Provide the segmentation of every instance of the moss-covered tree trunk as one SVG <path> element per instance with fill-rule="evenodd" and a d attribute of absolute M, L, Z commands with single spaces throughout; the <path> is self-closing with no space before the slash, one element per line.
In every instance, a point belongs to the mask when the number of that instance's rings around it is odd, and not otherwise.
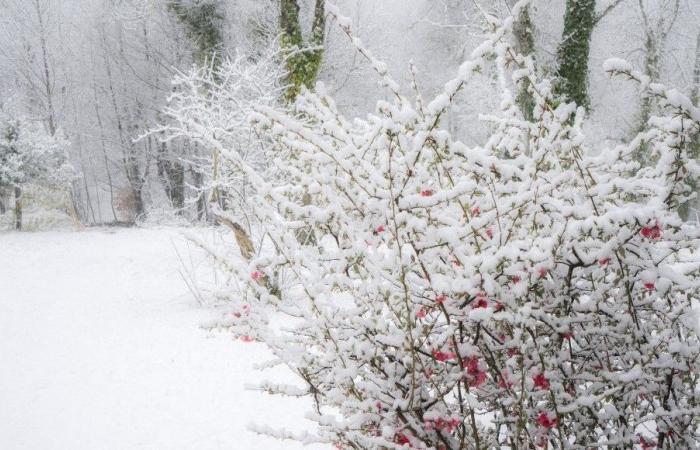
<path fill-rule="evenodd" d="M 588 109 L 590 105 L 588 89 L 588 70 L 591 36 L 597 21 L 595 9 L 596 5 L 596 0 L 567 0 L 562 39 L 559 45 L 557 53 L 558 71 L 558 91 L 564 98 Z"/>
<path fill-rule="evenodd" d="M 304 39 L 300 19 L 300 9 L 298 0 L 280 0 L 280 18 L 281 44 L 285 54 L 289 87 L 286 94 L 287 101 L 293 101 L 301 91 L 302 86 L 312 88 L 316 82 L 321 65 L 323 54 L 323 45 L 325 37 L 325 0 L 316 0 L 310 39 L 307 46 Z"/>
<path fill-rule="evenodd" d="M 521 55 L 534 57 L 535 51 L 534 28 L 530 13 L 530 7 L 527 6 L 520 11 L 519 16 L 515 22 L 513 27 L 513 31 L 516 42 L 516 49 Z M 533 120 L 533 115 L 534 101 L 532 96 L 528 90 L 529 84 L 525 83 L 520 89 L 517 96 L 517 102 L 524 116 L 528 120 Z"/>
<path fill-rule="evenodd" d="M 649 78 L 655 81 L 659 81 L 660 69 L 660 58 L 661 60 L 660 49 L 661 43 L 657 40 L 651 30 L 648 30 L 645 38 L 644 47 L 645 55 L 644 72 Z M 640 130 L 645 127 L 652 113 L 653 99 L 649 96 L 644 96 L 641 101 L 640 114 Z"/>

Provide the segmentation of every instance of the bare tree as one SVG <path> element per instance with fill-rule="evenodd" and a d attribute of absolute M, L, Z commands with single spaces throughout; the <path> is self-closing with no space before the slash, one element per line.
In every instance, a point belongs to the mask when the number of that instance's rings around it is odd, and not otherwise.
<path fill-rule="evenodd" d="M 651 80 L 658 81 L 661 75 L 662 63 L 662 57 L 668 36 L 678 17 L 680 6 L 680 0 L 663 0 L 655 2 L 657 7 L 652 11 L 648 1 L 638 0 L 639 11 L 642 18 L 642 29 L 644 40 L 643 48 L 644 58 L 644 72 Z M 644 129 L 652 113 L 654 99 L 648 95 L 641 99 L 639 123 L 639 129 Z"/>

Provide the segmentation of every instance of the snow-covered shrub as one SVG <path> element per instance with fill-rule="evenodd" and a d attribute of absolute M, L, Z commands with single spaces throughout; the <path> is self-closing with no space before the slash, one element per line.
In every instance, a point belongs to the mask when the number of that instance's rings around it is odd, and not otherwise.
<path fill-rule="evenodd" d="M 305 381 L 308 389 L 263 384 L 262 389 L 283 394 L 311 396 L 317 408 L 307 415 L 319 425 L 314 433 L 297 439 L 332 443 L 343 449 L 407 448 L 426 449 L 643 448 L 692 449 L 700 443 L 699 318 L 694 306 L 698 293 L 698 229 L 682 223 L 675 210 L 688 192 L 687 181 L 699 173 L 685 150 L 700 127 L 700 112 L 680 93 L 642 79 L 621 61 L 612 61 L 604 68 L 612 74 L 640 81 L 644 95 L 657 96 L 666 114 L 652 119 L 649 128 L 627 144 L 610 149 L 588 149 L 582 130 L 584 111 L 555 98 L 550 81 L 536 78 L 530 59 L 519 56 L 509 43 L 512 19 L 498 25 L 433 102 L 411 101 L 356 38 L 353 42 L 375 67 L 394 96 L 365 119 L 346 120 L 323 89 L 300 96 L 294 115 L 259 106 L 253 121 L 278 144 L 269 154 L 274 158 L 275 177 L 262 176 L 232 151 L 230 162 L 257 185 L 249 207 L 260 224 L 267 244 L 255 257 L 238 264 L 239 277 L 248 281 L 247 292 L 225 323 L 244 339 L 264 342 L 277 358 L 272 364 L 286 364 Z M 466 147 L 440 128 L 440 120 L 458 91 L 468 91 L 473 74 L 494 70 L 504 88 L 500 110 L 482 117 L 492 125 L 492 136 L 481 146 Z M 535 105 L 533 121 L 525 121 L 513 98 L 521 83 L 527 83 Z M 632 155 L 642 144 L 654 155 L 646 168 L 636 163 Z M 329 9 L 349 35 L 348 21 Z M 281 430 L 273 435 L 295 438 Z"/>
<path fill-rule="evenodd" d="M 0 116 L 0 190 L 7 196 L 11 194 L 20 199 L 19 205 L 27 203 L 34 207 L 35 226 L 40 228 L 48 223 L 61 222 L 60 216 L 65 216 L 70 207 L 69 191 L 71 182 L 75 177 L 75 172 L 68 162 L 67 154 L 68 142 L 59 132 L 53 135 L 47 132 L 41 123 L 12 117 L 3 112 Z M 21 213 L 21 208 L 16 208 L 17 202 L 13 201 L 12 205 L 15 209 L 15 213 Z"/>
<path fill-rule="evenodd" d="M 136 218 L 135 222 L 137 226 L 147 228 L 161 226 L 186 227 L 191 223 L 172 208 L 152 206 L 154 207 L 149 207 L 144 215 Z"/>
<path fill-rule="evenodd" d="M 70 194 L 67 184 L 58 187 L 54 185 L 48 185 L 41 183 L 30 183 L 23 186 L 21 197 L 22 201 L 22 230 L 27 231 L 56 230 L 69 230 L 75 228 L 75 222 L 69 213 L 72 208 Z M 11 217 L 7 217 L 5 229 L 9 227 Z"/>
<path fill-rule="evenodd" d="M 24 120 L 10 118 L 4 115 L 0 119 L 0 183 L 4 186 L 12 186 L 32 182 L 41 182 L 54 185 L 65 183 L 71 170 L 67 162 L 67 141 L 58 135 L 52 136 L 46 131 L 41 123 Z"/>

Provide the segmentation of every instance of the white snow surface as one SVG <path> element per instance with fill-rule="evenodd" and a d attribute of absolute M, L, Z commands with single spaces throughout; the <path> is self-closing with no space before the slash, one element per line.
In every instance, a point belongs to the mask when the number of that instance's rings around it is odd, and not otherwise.
<path fill-rule="evenodd" d="M 262 345 L 233 340 L 227 333 L 207 331 L 200 326 L 215 313 L 198 305 L 179 276 L 180 262 L 172 246 L 185 242 L 179 230 L 167 228 L 0 234 L 0 431 L 0 449 L 74 450 L 97 449 L 197 449 L 267 450 L 303 448 L 300 444 L 261 436 L 246 430 L 249 423 L 283 427 L 299 433 L 309 427 L 302 414 L 310 408 L 305 400 L 274 397 L 244 389 L 244 384 L 257 382 L 263 376 L 251 367 L 269 357 Z M 264 375 L 265 379 L 298 384 L 291 374 L 282 370 Z"/>

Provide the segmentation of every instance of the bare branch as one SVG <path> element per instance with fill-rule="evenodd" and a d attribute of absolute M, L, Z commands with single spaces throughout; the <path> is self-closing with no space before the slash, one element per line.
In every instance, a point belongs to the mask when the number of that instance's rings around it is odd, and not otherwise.
<path fill-rule="evenodd" d="M 625 0 L 615 0 L 615 1 L 605 8 L 601 13 L 596 16 L 595 21 L 596 26 L 605 16 L 611 12 Z"/>

